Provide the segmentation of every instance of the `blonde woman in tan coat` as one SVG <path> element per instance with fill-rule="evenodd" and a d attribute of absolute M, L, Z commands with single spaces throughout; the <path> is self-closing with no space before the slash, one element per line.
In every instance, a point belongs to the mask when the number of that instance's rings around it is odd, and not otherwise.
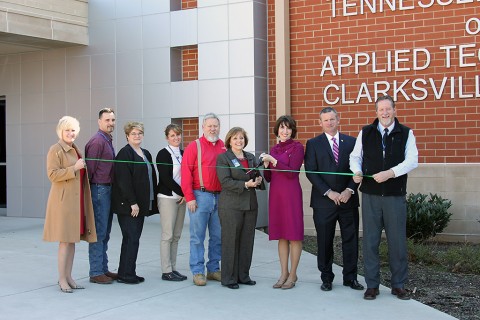
<path fill-rule="evenodd" d="M 78 119 L 66 116 L 59 120 L 56 131 L 60 141 L 50 147 L 47 157 L 47 171 L 48 177 L 52 184 L 47 204 L 43 237 L 43 241 L 59 242 L 58 257 L 59 286 L 61 291 L 65 293 L 72 293 L 74 289 L 85 289 L 77 284 L 72 277 L 72 272 L 75 249 L 75 244 L 81 240 L 89 242 L 96 242 L 96 234 L 90 188 L 86 171 L 85 161 L 74 142 L 80 130 Z"/>

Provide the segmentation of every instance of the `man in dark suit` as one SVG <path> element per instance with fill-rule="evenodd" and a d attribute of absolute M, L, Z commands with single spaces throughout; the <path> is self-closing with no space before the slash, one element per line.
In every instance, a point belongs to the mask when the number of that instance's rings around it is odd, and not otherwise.
<path fill-rule="evenodd" d="M 343 285 L 356 290 L 363 290 L 364 288 L 357 280 L 358 241 L 359 215 L 358 209 L 359 201 L 357 191 L 358 185 L 353 181 L 349 167 L 349 156 L 355 145 L 355 138 L 338 132 L 339 116 L 335 108 L 327 107 L 320 112 L 320 125 L 323 130 L 322 134 L 307 141 L 305 159 L 306 176 L 312 184 L 311 201 L 310 205 L 314 212 L 313 217 L 317 234 L 317 244 L 318 248 L 317 261 L 322 281 L 321 290 L 326 291 L 332 290 L 332 283 L 335 275 L 332 270 L 333 258 L 333 242 L 337 220 L 340 226 L 342 240 L 343 262 Z"/>

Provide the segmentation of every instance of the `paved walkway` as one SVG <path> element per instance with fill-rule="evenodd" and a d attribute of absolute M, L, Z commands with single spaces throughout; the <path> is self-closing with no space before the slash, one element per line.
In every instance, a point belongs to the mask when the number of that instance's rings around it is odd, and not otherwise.
<path fill-rule="evenodd" d="M 437 320 L 454 318 L 413 300 L 403 302 L 391 295 L 388 288 L 382 287 L 380 296 L 374 301 L 363 301 L 362 293 L 341 285 L 341 268 L 335 267 L 336 277 L 333 292 L 320 291 L 319 273 L 316 267 L 316 257 L 306 252 L 302 254 L 299 270 L 299 280 L 295 288 L 288 290 L 275 290 L 271 288 L 279 275 L 279 265 L 275 241 L 269 242 L 267 235 L 257 231 L 251 275 L 257 282 L 256 286 L 243 286 L 238 290 L 232 290 L 222 287 L 218 282 L 210 281 L 206 287 L 195 287 L 188 269 L 188 225 L 186 224 L 179 248 L 178 269 L 190 278 L 185 282 L 162 282 L 159 257 L 160 224 L 158 216 L 147 218 L 141 242 L 137 268 L 138 274 L 147 278 L 144 283 L 137 285 L 114 284 L 104 285 L 91 284 L 88 280 L 88 245 L 83 242 L 77 245 L 73 274 L 78 283 L 87 287 L 72 294 L 61 293 L 57 285 L 56 256 L 58 244 L 42 242 L 43 219 L 0 217 L 0 319 L 113 319 L 206 319 L 210 320 L 259 319 L 291 320 L 296 319 L 383 319 L 396 320 L 433 319 Z M 111 270 L 117 268 L 121 238 L 118 223 L 114 221 L 110 246 Z M 364 284 L 363 278 L 358 279 Z"/>

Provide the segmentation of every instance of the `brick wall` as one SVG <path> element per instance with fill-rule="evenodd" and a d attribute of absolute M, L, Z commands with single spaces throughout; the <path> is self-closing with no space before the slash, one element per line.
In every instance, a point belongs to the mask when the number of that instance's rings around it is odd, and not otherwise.
<path fill-rule="evenodd" d="M 276 144 L 276 139 L 273 133 L 273 128 L 275 124 L 276 116 L 276 85 L 275 81 L 276 79 L 275 74 L 276 70 L 275 63 L 275 17 L 274 13 L 275 9 L 274 0 L 268 0 L 267 5 L 267 24 L 268 32 L 267 30 L 268 52 L 268 91 L 269 111 L 268 115 L 269 127 L 269 145 L 270 147 Z"/>
<path fill-rule="evenodd" d="M 181 0 L 181 9 L 183 10 L 197 8 L 197 0 Z"/>
<path fill-rule="evenodd" d="M 183 144 L 182 148 L 184 149 L 189 143 L 193 141 L 199 137 L 199 122 L 198 118 L 181 118 L 183 119 L 178 119 L 182 128 L 183 132 L 182 136 Z"/>
<path fill-rule="evenodd" d="M 343 17 L 340 8 L 342 1 L 335 1 L 337 8 L 337 17 L 332 17 L 331 1 L 290 0 L 291 87 L 291 113 L 298 123 L 298 139 L 303 143 L 321 132 L 317 119 L 320 110 L 329 105 L 325 102 L 323 91 L 329 84 L 346 85 L 345 94 L 347 100 L 356 100 L 362 82 L 370 88 L 372 99 L 376 100 L 371 86 L 376 82 L 386 81 L 391 84 L 396 80 L 399 84 L 407 79 L 426 79 L 433 78 L 437 89 L 441 86 L 443 77 L 447 77 L 444 88 L 446 93 L 437 100 L 429 83 L 421 86 L 427 89 L 428 98 L 416 102 L 412 97 L 413 93 L 420 95 L 409 83 L 404 87 L 410 102 L 400 93 L 397 99 L 398 120 L 413 129 L 417 139 L 421 163 L 480 163 L 480 105 L 477 98 L 460 99 L 457 88 L 454 98 L 450 97 L 450 76 L 454 79 L 464 78 L 462 90 L 466 93 L 475 92 L 475 77 L 478 73 L 478 47 L 464 50 L 473 57 L 467 57 L 464 61 L 476 65 L 472 67 L 459 68 L 457 50 L 452 50 L 452 67 L 446 67 L 445 54 L 439 47 L 449 45 L 476 44 L 480 39 L 480 35 L 468 35 L 465 30 L 465 22 L 472 17 L 480 18 L 480 7 L 478 3 L 454 4 L 447 6 L 435 5 L 424 9 L 418 7 L 418 1 L 403 1 L 404 6 L 417 6 L 412 10 L 369 13 Z M 411 50 L 425 47 L 431 54 L 431 63 L 426 70 L 396 71 L 381 73 L 373 73 L 371 64 L 355 75 L 354 66 L 344 68 L 342 75 L 327 72 L 321 77 L 321 69 L 328 55 L 336 66 L 339 53 L 353 55 L 360 52 L 371 55 L 374 51 L 378 57 L 378 69 L 387 67 L 386 53 L 402 49 Z M 372 122 L 375 117 L 374 103 L 362 97 L 357 103 L 332 105 L 341 113 L 340 130 L 355 137 L 362 126 Z M 268 0 L 269 96 L 270 129 L 274 126 L 275 114 L 274 0 Z M 327 94 L 331 100 L 340 94 Z M 419 63 L 424 62 L 424 56 L 419 54 Z M 398 63 L 403 68 L 412 63 Z M 271 145 L 276 142 L 271 134 Z M 369 1 L 376 4 L 382 1 Z M 361 1 L 350 1 L 357 4 Z M 400 1 L 392 1 L 398 5 Z"/>
<path fill-rule="evenodd" d="M 198 80 L 198 49 L 197 45 L 182 47 L 181 51 L 182 57 L 182 81 Z"/>

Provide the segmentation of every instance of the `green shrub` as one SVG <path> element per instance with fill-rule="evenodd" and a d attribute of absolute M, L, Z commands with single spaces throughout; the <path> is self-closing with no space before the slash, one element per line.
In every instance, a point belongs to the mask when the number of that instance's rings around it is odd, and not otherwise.
<path fill-rule="evenodd" d="M 385 262 L 388 263 L 388 246 L 387 241 L 381 241 L 379 245 L 379 254 L 380 260 Z"/>
<path fill-rule="evenodd" d="M 440 255 L 442 262 L 446 269 L 452 272 L 474 274 L 480 274 L 480 247 L 467 244 L 459 244 L 453 245 L 447 250 Z"/>
<path fill-rule="evenodd" d="M 422 242 L 433 237 L 438 233 L 441 233 L 447 226 L 450 220 L 452 214 L 447 211 L 452 205 L 451 201 L 443 198 L 435 194 L 430 194 L 428 199 L 428 195 L 419 193 L 415 194 L 410 193 L 407 198 L 407 226 L 406 224 L 407 237 L 416 242 Z"/>
<path fill-rule="evenodd" d="M 426 245 L 423 243 L 419 243 L 415 242 L 411 239 L 408 239 L 407 244 L 408 259 L 410 262 L 428 265 L 433 265 L 438 264 L 437 251 L 435 248 L 435 244 L 433 243 Z"/>

